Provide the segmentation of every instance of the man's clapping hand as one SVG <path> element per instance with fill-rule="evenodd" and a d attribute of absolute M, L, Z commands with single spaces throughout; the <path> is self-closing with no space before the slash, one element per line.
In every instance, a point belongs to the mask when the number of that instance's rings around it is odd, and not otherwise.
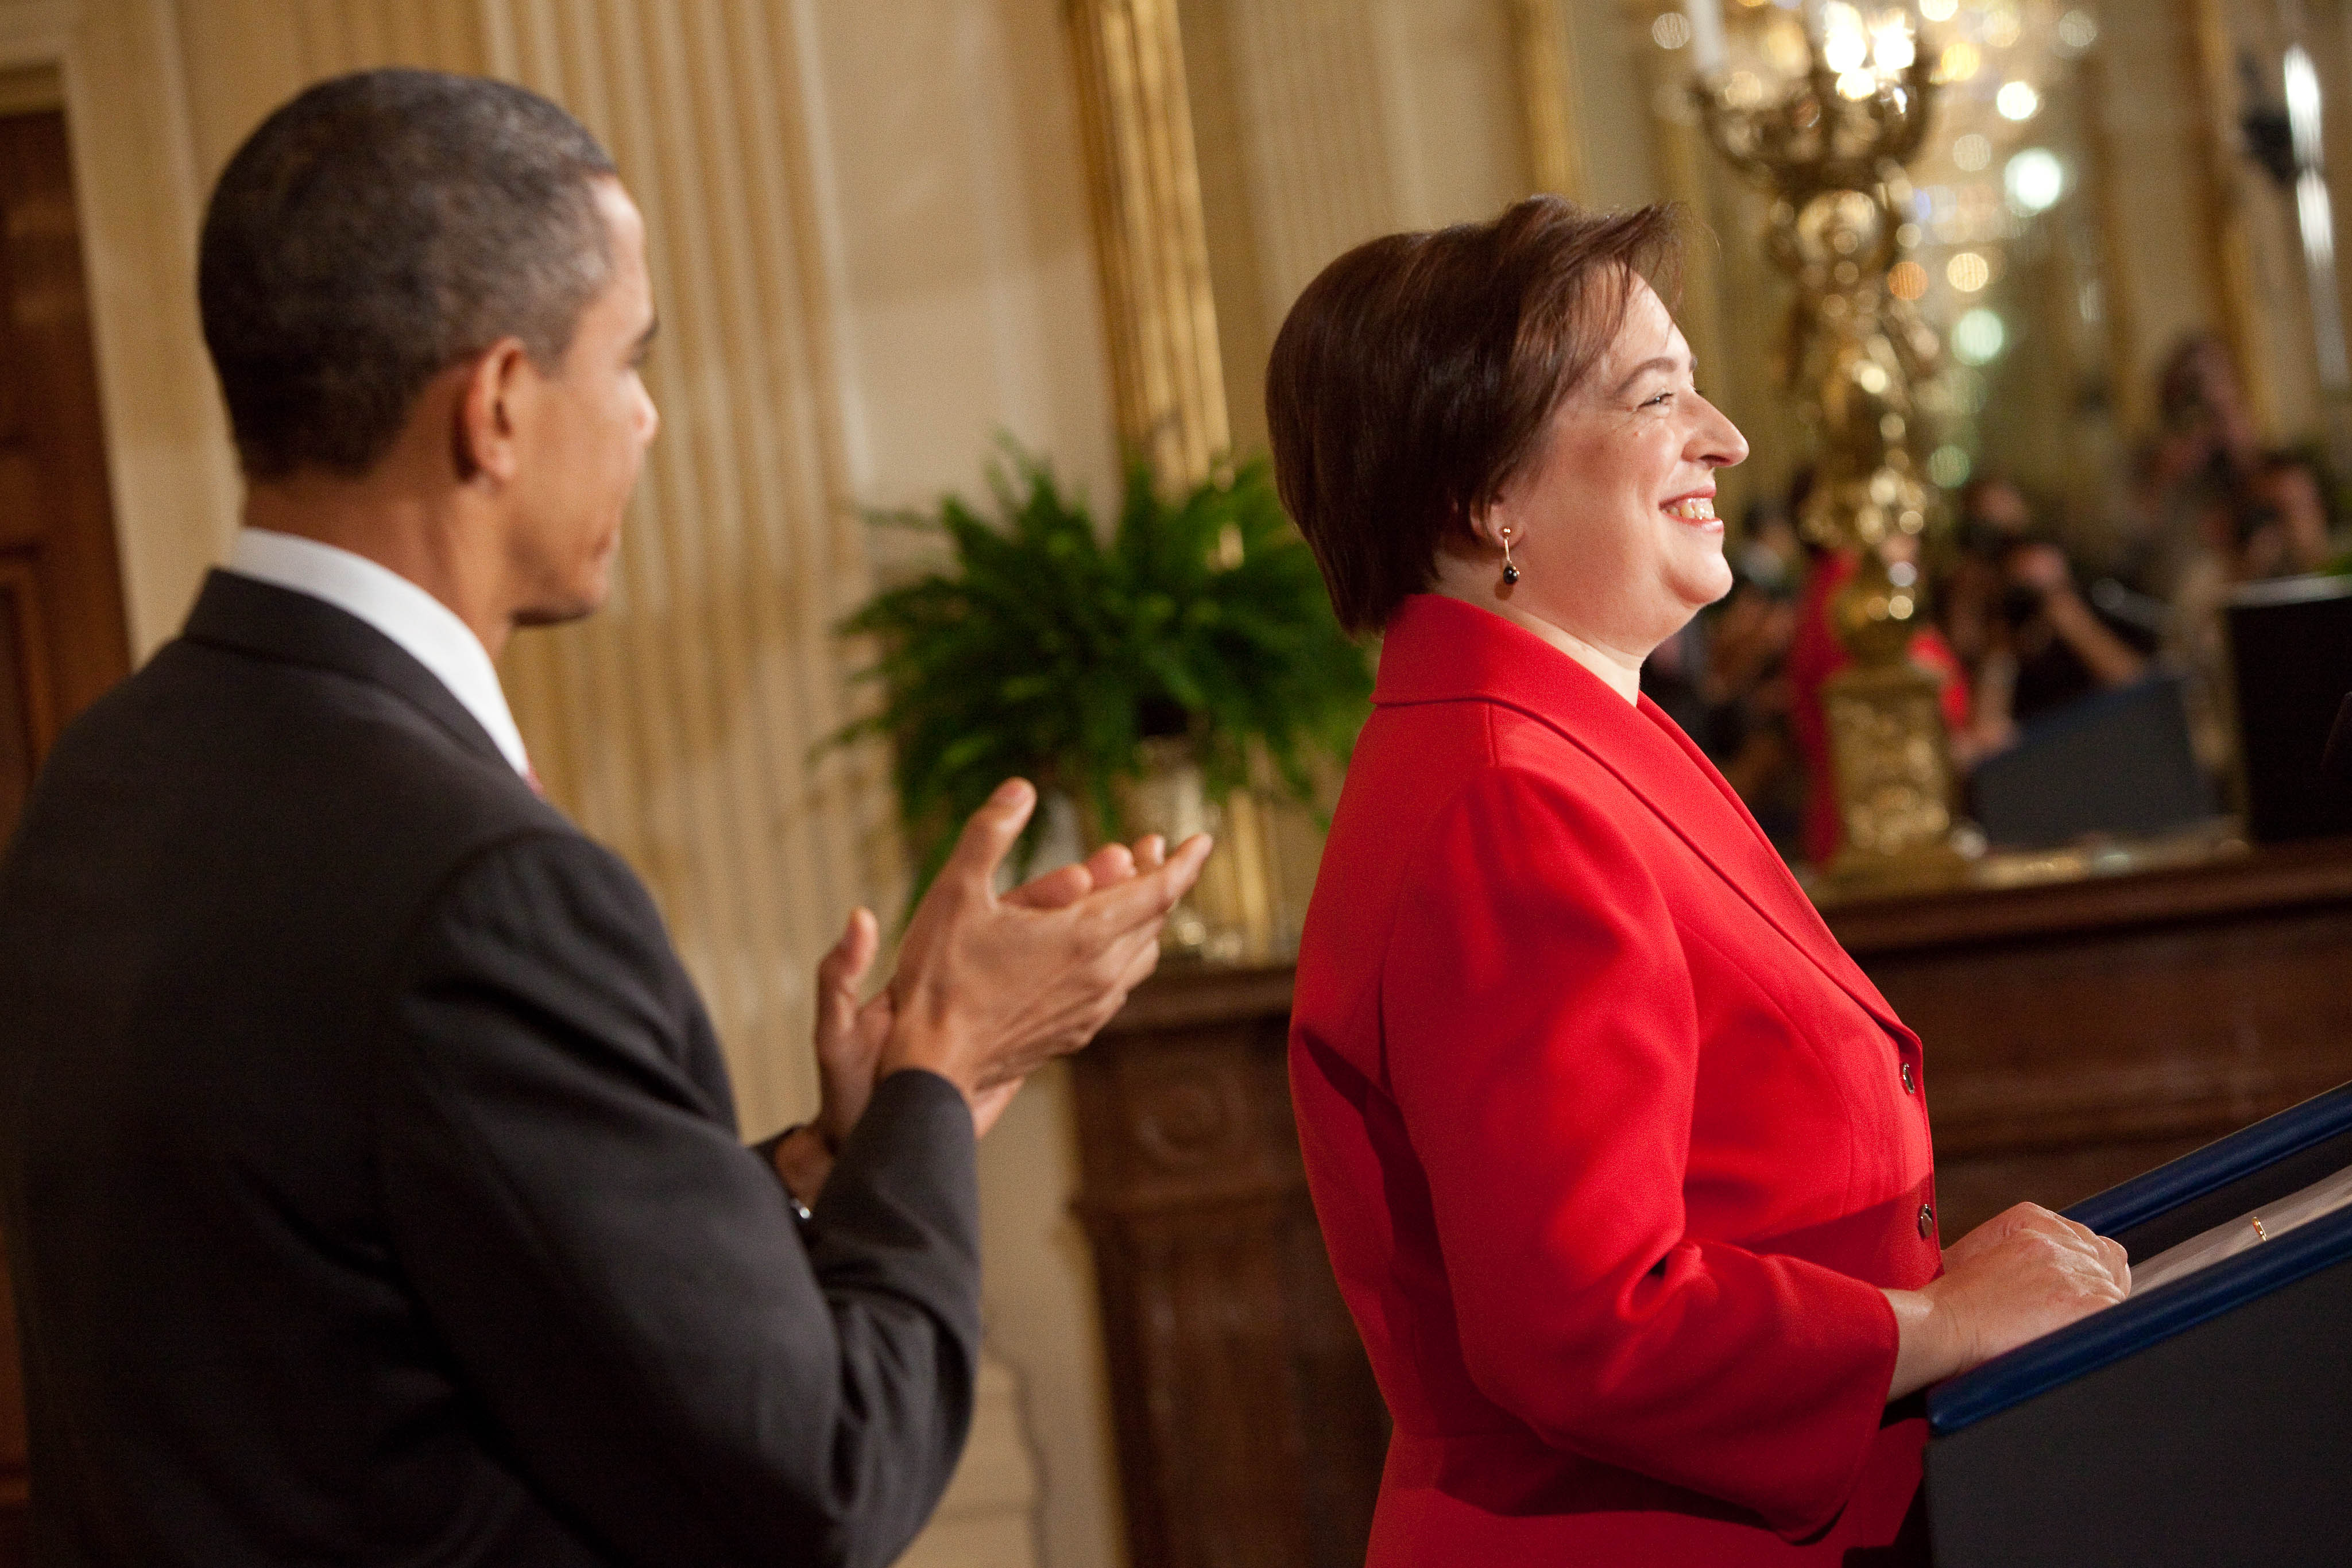
<path fill-rule="evenodd" d="M 1161 921 L 1195 881 L 1212 844 L 1197 835 L 1169 856 L 1157 834 L 1129 846 L 1114 844 L 999 896 L 992 892 L 998 868 L 1036 806 L 1035 790 L 1023 780 L 1010 780 L 968 821 L 954 852 L 914 914 L 892 982 L 862 1005 L 857 993 L 881 946 L 876 919 L 860 908 L 818 968 L 814 1044 L 822 1087 L 817 1121 L 776 1149 L 778 1169 L 803 1201 L 813 1201 L 831 1158 L 864 1112 L 877 1079 L 903 1067 L 936 1071 L 964 1091 L 980 1133 L 988 1132 L 1034 1067 L 1087 1043 L 1156 966 Z"/>
<path fill-rule="evenodd" d="M 1162 861 L 1148 841 L 1141 854 L 1113 848 L 1000 899 L 992 890 L 997 869 L 1035 808 L 1036 791 L 1024 780 L 1010 780 L 968 822 L 954 852 L 911 920 L 887 993 L 894 1014 L 877 1070 L 881 1075 L 909 1066 L 939 1072 L 973 1100 L 1087 1042 L 1157 965 L 1161 922 L 1196 879 L 1212 844 L 1198 834 Z"/>

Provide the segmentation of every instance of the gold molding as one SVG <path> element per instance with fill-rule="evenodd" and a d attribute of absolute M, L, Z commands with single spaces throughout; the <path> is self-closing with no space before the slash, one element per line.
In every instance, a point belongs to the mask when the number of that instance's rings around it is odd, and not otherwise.
<path fill-rule="evenodd" d="M 1118 433 L 1128 449 L 1145 457 L 1163 485 L 1197 483 L 1227 455 L 1231 436 L 1176 0 L 1067 0 L 1081 121 L 1116 395 Z"/>
<path fill-rule="evenodd" d="M 2084 97 L 2088 185 L 2095 216 L 2105 345 L 2111 393 L 2122 430 L 2137 433 L 2152 428 L 2157 415 L 2150 379 L 2141 371 L 2137 356 L 2139 337 L 2137 285 L 2131 246 L 2132 226 L 2118 193 L 2116 173 L 2117 155 L 2109 117 L 2109 80 L 2105 57 L 2095 49 L 2078 61 L 2075 78 Z"/>
<path fill-rule="evenodd" d="M 2280 418 L 2267 318 L 2263 306 L 2234 133 L 2234 65 L 2223 0 L 2181 0 L 2190 37 L 2192 78 L 2196 83 L 2203 131 L 2203 183 L 2218 322 L 2236 365 L 2252 422 L 2266 444 L 2280 439 Z"/>
<path fill-rule="evenodd" d="M 1515 72 L 1527 144 L 1528 178 L 1533 189 L 1559 194 L 1579 202 L 1590 201 L 1586 165 L 1576 118 L 1577 92 L 1572 67 L 1576 55 L 1573 18 L 1566 0 L 1509 0 Z"/>

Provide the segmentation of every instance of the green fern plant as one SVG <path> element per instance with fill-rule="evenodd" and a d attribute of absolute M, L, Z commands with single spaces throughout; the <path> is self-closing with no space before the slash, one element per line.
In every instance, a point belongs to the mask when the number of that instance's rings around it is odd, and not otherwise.
<path fill-rule="evenodd" d="M 833 737 L 838 744 L 877 734 L 891 740 L 899 817 L 919 856 L 917 896 L 943 863 L 957 826 L 1005 778 L 1018 774 L 1068 793 L 1112 836 L 1127 836 L 1114 781 L 1140 775 L 1139 743 L 1154 736 L 1189 738 L 1213 800 L 1245 784 L 1252 746 L 1262 747 L 1288 791 L 1311 804 L 1313 759 L 1345 760 L 1368 710 L 1370 662 L 1335 622 L 1312 555 L 1283 513 L 1262 459 L 1171 499 L 1161 497 L 1140 463 L 1129 467 L 1117 523 L 1106 538 L 1082 499 L 1064 490 L 1046 463 L 1008 441 L 987 472 L 995 517 L 951 496 L 931 512 L 871 513 L 869 521 L 944 536 L 952 563 L 877 595 L 841 624 L 842 634 L 873 638 L 879 657 L 859 678 L 880 682 L 886 695 L 875 713 Z M 1040 813 L 1015 855 L 1025 874 L 1044 823 Z"/>

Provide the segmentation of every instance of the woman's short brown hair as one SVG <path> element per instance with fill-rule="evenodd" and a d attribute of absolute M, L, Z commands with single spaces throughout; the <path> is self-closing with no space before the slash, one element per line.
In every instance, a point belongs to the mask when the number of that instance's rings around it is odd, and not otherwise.
<path fill-rule="evenodd" d="M 1537 454 L 1557 405 L 1600 361 L 1621 326 L 1634 277 L 1653 275 L 1676 256 L 1676 214 L 1668 205 L 1603 214 L 1542 194 L 1517 203 L 1492 221 L 1375 239 L 1339 256 L 1309 285 L 1288 313 L 1271 351 L 1265 402 L 1279 495 L 1318 558 L 1339 620 L 1352 632 L 1380 628 L 1405 596 L 1428 588 L 1445 530 L 1463 528 Z"/>

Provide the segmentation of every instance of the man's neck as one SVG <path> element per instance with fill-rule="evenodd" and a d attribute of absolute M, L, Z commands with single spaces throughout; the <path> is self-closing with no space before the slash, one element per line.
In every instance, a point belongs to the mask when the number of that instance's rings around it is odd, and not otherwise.
<path fill-rule="evenodd" d="M 458 548 L 457 507 L 447 497 L 394 484 L 380 472 L 354 480 L 305 469 L 283 479 L 249 484 L 243 515 L 246 526 L 303 538 L 346 550 L 382 566 L 422 588 L 463 620 L 496 661 L 514 626 L 494 587 Z"/>

